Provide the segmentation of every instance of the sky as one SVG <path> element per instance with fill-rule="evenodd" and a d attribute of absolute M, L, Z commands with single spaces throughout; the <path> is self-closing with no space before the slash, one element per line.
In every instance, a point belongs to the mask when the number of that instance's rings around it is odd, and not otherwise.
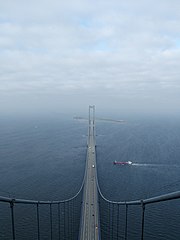
<path fill-rule="evenodd" d="M 18 113 L 45 112 L 49 113 L 66 111 L 81 112 L 87 111 L 88 104 L 93 104 L 101 111 L 151 112 L 157 113 L 162 112 L 169 114 L 173 112 L 179 112 L 180 100 L 180 0 L 110 0 L 68 0 L 64 1 L 58 0 L 33 0 L 29 1 L 19 0 L 0 0 L 0 114 L 6 112 Z"/>

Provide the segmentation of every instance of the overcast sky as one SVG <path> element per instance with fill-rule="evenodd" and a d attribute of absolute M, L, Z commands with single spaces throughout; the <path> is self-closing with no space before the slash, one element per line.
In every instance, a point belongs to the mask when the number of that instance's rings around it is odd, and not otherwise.
<path fill-rule="evenodd" d="M 33 0 L 29 1 L 19 0 L 0 0 L 0 112 L 7 111 L 57 110 L 62 109 L 77 111 L 81 109 L 87 111 L 88 104 L 94 104 L 100 109 L 114 109 L 114 111 L 137 111 L 179 111 L 180 103 L 180 0 L 174 0 L 76 0 Z"/>

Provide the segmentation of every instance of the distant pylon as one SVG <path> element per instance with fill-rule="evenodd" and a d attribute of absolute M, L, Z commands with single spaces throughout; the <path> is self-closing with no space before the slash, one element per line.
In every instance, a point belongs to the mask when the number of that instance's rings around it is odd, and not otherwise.
<path fill-rule="evenodd" d="M 88 142 L 89 144 L 89 140 L 91 132 L 90 130 L 92 125 L 93 129 L 93 136 L 95 136 L 95 105 L 89 105 L 89 121 L 88 136 Z"/>

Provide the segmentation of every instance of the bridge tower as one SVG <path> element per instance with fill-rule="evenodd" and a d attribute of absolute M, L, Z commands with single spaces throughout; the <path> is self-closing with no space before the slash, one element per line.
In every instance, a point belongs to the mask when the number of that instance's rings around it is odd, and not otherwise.
<path fill-rule="evenodd" d="M 95 105 L 90 105 L 89 108 L 89 116 L 88 120 L 89 120 L 88 137 L 88 146 L 89 144 L 91 134 L 94 140 L 94 145 L 96 145 L 95 140 Z"/>

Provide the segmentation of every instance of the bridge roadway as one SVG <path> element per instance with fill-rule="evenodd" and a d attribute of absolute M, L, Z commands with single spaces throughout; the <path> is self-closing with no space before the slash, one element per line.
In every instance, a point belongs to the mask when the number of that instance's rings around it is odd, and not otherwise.
<path fill-rule="evenodd" d="M 94 127 L 92 123 L 90 124 L 89 133 L 89 137 L 87 153 L 86 166 L 86 172 L 84 190 L 82 210 L 81 223 L 80 236 L 79 240 L 100 240 L 99 216 L 98 199 L 96 172 L 96 151 L 95 146 Z"/>

